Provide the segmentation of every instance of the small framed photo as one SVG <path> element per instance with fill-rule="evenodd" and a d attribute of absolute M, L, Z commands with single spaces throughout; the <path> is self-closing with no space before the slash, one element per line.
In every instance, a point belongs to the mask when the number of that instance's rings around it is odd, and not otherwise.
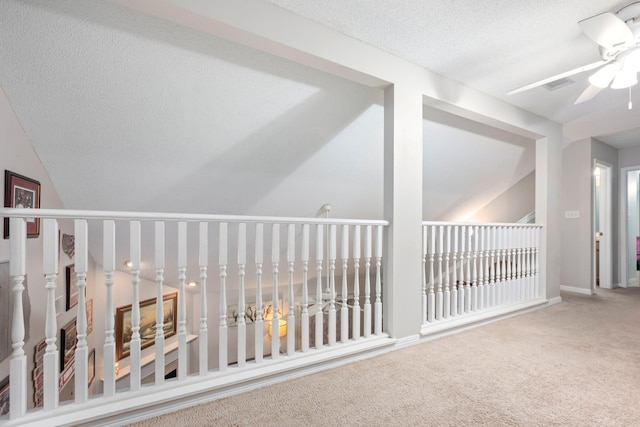
<path fill-rule="evenodd" d="M 4 206 L 10 208 L 24 208 L 35 209 L 40 208 L 40 192 L 41 186 L 39 182 L 7 170 L 5 170 L 5 201 Z M 40 219 L 36 218 L 27 218 L 27 237 L 32 238 L 38 238 L 40 231 Z M 8 239 L 10 234 L 9 225 L 9 218 L 4 218 L 4 238 Z"/>
<path fill-rule="evenodd" d="M 61 329 L 61 333 L 60 335 L 61 339 L 60 372 L 63 372 L 68 365 L 73 363 L 75 355 L 75 351 L 77 342 L 76 323 L 76 319 L 71 320 L 65 327 Z"/>
<path fill-rule="evenodd" d="M 94 347 L 89 354 L 88 359 L 88 386 L 90 386 L 92 382 L 95 377 L 95 360 L 96 362 L 95 355 L 95 349 Z"/>
<path fill-rule="evenodd" d="M 132 305 L 130 305 L 116 308 L 116 355 L 117 361 L 130 355 L 130 344 L 132 337 Z M 156 331 L 156 298 L 152 298 L 139 303 L 140 322 L 139 329 L 141 348 L 142 349 L 154 344 Z M 177 333 L 177 293 L 163 295 L 163 310 L 164 316 L 163 327 L 165 339 Z"/>
<path fill-rule="evenodd" d="M 68 311 L 78 303 L 78 299 L 79 291 L 77 284 L 77 276 L 75 273 L 74 264 L 66 266 L 66 310 Z"/>

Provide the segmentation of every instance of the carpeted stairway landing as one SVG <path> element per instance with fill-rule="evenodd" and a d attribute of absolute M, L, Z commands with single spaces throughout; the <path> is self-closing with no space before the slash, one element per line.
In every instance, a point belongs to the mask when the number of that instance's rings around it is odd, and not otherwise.
<path fill-rule="evenodd" d="M 134 424 L 139 426 L 283 426 L 326 425 L 353 426 L 470 426 L 640 426 L 640 289 L 599 290 L 596 297 L 562 293 L 563 302 L 549 308 L 511 318 L 321 373 L 271 386 Z"/>

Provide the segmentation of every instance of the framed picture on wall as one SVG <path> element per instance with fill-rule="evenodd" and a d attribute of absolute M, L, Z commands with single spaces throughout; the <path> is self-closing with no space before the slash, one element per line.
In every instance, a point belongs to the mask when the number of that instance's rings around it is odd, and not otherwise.
<path fill-rule="evenodd" d="M 130 344 L 132 336 L 132 326 L 131 321 L 132 309 L 131 305 L 116 308 L 116 356 L 117 360 L 130 355 Z M 156 324 L 156 298 L 153 298 L 140 302 L 140 324 L 139 331 L 141 343 L 141 349 L 150 346 L 155 342 Z M 163 300 L 164 318 L 163 325 L 165 339 L 175 334 L 177 330 L 177 293 L 164 295 Z"/>
<path fill-rule="evenodd" d="M 74 264 L 66 266 L 66 309 L 67 311 L 73 307 L 78 303 L 78 299 L 79 291 L 77 284 L 77 276 L 75 273 Z"/>
<path fill-rule="evenodd" d="M 77 342 L 76 325 L 76 319 L 71 320 L 65 327 L 61 329 L 60 340 L 61 338 L 60 372 L 63 372 L 68 365 L 73 363 L 75 355 L 75 350 Z"/>
<path fill-rule="evenodd" d="M 90 386 L 92 382 L 95 377 L 95 361 L 96 363 L 95 354 L 95 349 L 94 347 L 89 354 L 88 359 L 88 385 Z"/>
<path fill-rule="evenodd" d="M 11 208 L 22 208 L 35 209 L 40 208 L 40 192 L 41 186 L 39 182 L 7 170 L 5 170 L 5 201 L 4 206 Z M 40 232 L 40 219 L 36 218 L 27 218 L 27 237 L 32 238 L 38 237 Z M 4 238 L 8 239 L 10 234 L 9 225 L 9 218 L 4 218 Z"/>

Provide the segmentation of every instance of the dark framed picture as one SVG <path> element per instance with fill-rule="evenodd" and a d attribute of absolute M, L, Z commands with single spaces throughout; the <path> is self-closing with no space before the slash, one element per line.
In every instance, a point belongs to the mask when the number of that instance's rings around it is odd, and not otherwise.
<path fill-rule="evenodd" d="M 61 343 L 60 372 L 63 372 L 68 365 L 73 363 L 75 355 L 75 350 L 77 342 L 76 323 L 76 319 L 71 320 L 65 327 L 61 329 Z"/>
<path fill-rule="evenodd" d="M 0 416 L 9 414 L 10 404 L 10 396 L 9 377 L 6 377 L 0 384 Z"/>
<path fill-rule="evenodd" d="M 5 207 L 14 208 L 30 208 L 35 209 L 40 208 L 40 192 L 41 186 L 39 182 L 7 170 L 5 170 Z M 36 218 L 27 218 L 27 237 L 32 238 L 38 237 L 40 232 L 40 219 Z M 10 234 L 9 225 L 9 218 L 4 218 L 4 238 L 8 239 Z"/>
<path fill-rule="evenodd" d="M 78 303 L 78 299 L 79 291 L 77 284 L 77 276 L 75 273 L 74 264 L 66 266 L 66 309 L 67 311 L 73 307 Z"/>
<path fill-rule="evenodd" d="M 92 382 L 95 377 L 95 349 L 94 347 L 89 354 L 88 359 L 88 386 L 90 386 Z"/>
<path fill-rule="evenodd" d="M 127 305 L 116 309 L 116 356 L 117 360 L 130 355 L 130 342 L 132 337 L 131 322 L 132 305 Z M 141 348 L 145 348 L 151 345 L 155 342 L 156 327 L 156 298 L 153 298 L 140 302 L 140 327 L 139 331 L 141 342 Z M 164 295 L 163 299 L 164 315 L 163 326 L 165 339 L 175 334 L 177 330 L 177 293 Z"/>

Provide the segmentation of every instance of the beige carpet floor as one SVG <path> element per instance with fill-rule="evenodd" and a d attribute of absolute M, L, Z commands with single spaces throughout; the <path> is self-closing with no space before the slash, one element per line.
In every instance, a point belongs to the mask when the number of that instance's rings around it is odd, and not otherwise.
<path fill-rule="evenodd" d="M 640 289 L 599 290 L 595 297 L 563 293 L 563 302 L 549 308 L 507 319 L 457 334 L 412 346 L 364 361 L 227 398 L 135 424 L 139 426 L 287 426 L 322 425 L 359 426 L 470 426 L 640 426 Z"/>

